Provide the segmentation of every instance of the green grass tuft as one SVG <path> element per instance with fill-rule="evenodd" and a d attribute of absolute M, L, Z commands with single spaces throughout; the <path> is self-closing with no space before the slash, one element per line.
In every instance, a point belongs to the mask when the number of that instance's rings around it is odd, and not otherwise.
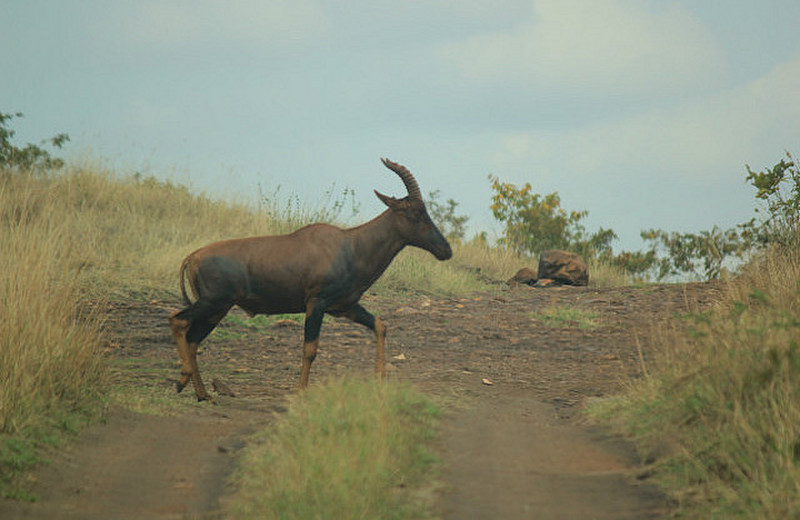
<path fill-rule="evenodd" d="M 554 305 L 544 309 L 537 313 L 531 314 L 532 318 L 547 327 L 556 328 L 568 328 L 593 329 L 600 327 L 601 323 L 597 312 L 587 311 L 571 305 Z"/>
<path fill-rule="evenodd" d="M 433 438 L 438 409 L 432 402 L 409 385 L 354 378 L 336 380 L 309 388 L 306 392 L 293 398 L 287 414 L 280 417 L 275 425 L 257 435 L 241 458 L 245 462 L 232 477 L 237 489 L 228 506 L 230 518 L 245 519 L 299 518 L 316 519 L 339 518 L 402 519 L 424 517 L 426 504 L 412 492 L 423 482 L 428 482 L 435 458 L 426 446 Z"/>

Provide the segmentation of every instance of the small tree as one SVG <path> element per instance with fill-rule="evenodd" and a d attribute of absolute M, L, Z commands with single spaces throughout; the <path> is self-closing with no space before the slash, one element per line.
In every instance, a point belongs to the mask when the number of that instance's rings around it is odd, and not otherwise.
<path fill-rule="evenodd" d="M 654 263 L 657 279 L 686 274 L 699 278 L 712 279 L 717 278 L 720 274 L 726 259 L 735 256 L 742 256 L 747 249 L 736 230 L 723 230 L 715 226 L 710 230 L 697 233 L 682 233 L 651 229 L 641 232 L 642 239 L 651 244 L 649 254 L 655 259 Z M 659 255 L 658 250 L 663 250 L 665 254 Z"/>
<path fill-rule="evenodd" d="M 0 168 L 9 168 L 40 173 L 63 167 L 65 162 L 60 158 L 52 157 L 48 151 L 36 145 L 30 143 L 21 148 L 15 146 L 10 142 L 16 132 L 10 128 L 10 123 L 13 118 L 20 118 L 24 115 L 20 112 L 9 114 L 0 112 Z M 68 134 L 62 133 L 49 139 L 41 141 L 41 145 L 49 144 L 60 149 L 69 139 Z"/>
<path fill-rule="evenodd" d="M 583 223 L 583 219 L 588 216 L 588 211 L 568 211 L 561 207 L 561 202 L 558 193 L 543 195 L 535 193 L 528 182 L 521 189 L 513 184 L 501 182 L 496 176 L 489 175 L 493 192 L 491 209 L 495 218 L 506 225 L 501 240 L 507 246 L 519 252 L 536 254 L 549 249 L 563 249 L 572 251 L 588 258 L 611 254 L 611 242 L 618 237 L 613 231 L 601 228 L 596 233 L 588 233 Z"/>
<path fill-rule="evenodd" d="M 641 278 L 651 271 L 657 260 L 655 251 L 651 250 L 646 252 L 638 251 L 631 252 L 625 251 L 615 255 L 608 255 L 603 258 L 607 260 L 612 264 L 620 268 L 625 272 L 637 278 Z"/>
<path fill-rule="evenodd" d="M 764 208 L 754 210 L 758 215 L 740 226 L 744 239 L 761 246 L 771 243 L 796 249 L 800 248 L 800 178 L 800 168 L 787 151 L 786 157 L 770 169 L 755 173 L 747 164 L 748 175 L 746 179 L 757 191 L 755 197 L 764 203 Z"/>
<path fill-rule="evenodd" d="M 450 197 L 444 204 L 439 202 L 440 190 L 436 190 L 429 193 L 429 196 L 425 203 L 432 220 L 447 238 L 454 241 L 460 241 L 464 239 L 465 235 L 465 225 L 468 220 L 468 216 L 464 215 L 456 215 L 456 208 L 460 204 Z"/>
<path fill-rule="evenodd" d="M 748 174 L 745 180 L 756 189 L 756 197 L 765 206 L 756 209 L 757 216 L 733 229 L 723 230 L 715 226 L 711 230 L 694 233 L 682 233 L 651 229 L 641 232 L 642 239 L 650 243 L 648 254 L 654 257 L 655 274 L 658 279 L 686 274 L 701 278 L 712 279 L 718 277 L 727 259 L 745 259 L 755 248 L 776 245 L 786 248 L 790 254 L 798 254 L 800 247 L 800 169 L 789 153 L 771 168 L 756 172 L 746 165 Z"/>

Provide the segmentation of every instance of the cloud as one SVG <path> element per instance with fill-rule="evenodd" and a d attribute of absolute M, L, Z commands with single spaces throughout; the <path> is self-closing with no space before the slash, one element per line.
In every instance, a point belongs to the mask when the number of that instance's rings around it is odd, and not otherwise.
<path fill-rule="evenodd" d="M 778 162 L 785 150 L 796 151 L 800 126 L 800 54 L 790 60 L 776 66 L 763 76 L 743 85 L 719 92 L 712 96 L 702 96 L 680 104 L 665 106 L 623 119 L 553 132 L 538 131 L 505 133 L 499 140 L 497 156 L 507 163 L 557 164 L 578 175 L 615 169 L 622 175 L 651 175 L 655 173 L 688 178 L 720 178 L 742 172 L 745 161 L 758 168 Z"/>
<path fill-rule="evenodd" d="M 588 2 L 573 0 L 535 0 L 532 20 L 518 23 L 511 31 L 485 34 L 441 47 L 441 56 L 467 79 L 500 83 L 517 82 L 548 88 L 581 88 L 602 93 L 659 92 L 690 88 L 700 80 L 710 81 L 718 74 L 721 61 L 709 35 L 701 23 L 682 7 L 674 3 L 662 8 L 647 10 L 642 3 L 623 0 L 599 0 Z"/>
<path fill-rule="evenodd" d="M 121 17 L 127 21 L 124 27 L 125 36 L 142 46 L 180 48 L 248 46 L 256 48 L 266 46 L 277 47 L 311 41 L 317 41 L 329 31 L 330 23 L 322 9 L 314 0 L 272 0 L 268 1 L 252 0 L 219 1 L 215 0 L 184 0 L 165 2 L 151 0 L 134 4 L 124 4 L 123 9 L 133 9 Z"/>

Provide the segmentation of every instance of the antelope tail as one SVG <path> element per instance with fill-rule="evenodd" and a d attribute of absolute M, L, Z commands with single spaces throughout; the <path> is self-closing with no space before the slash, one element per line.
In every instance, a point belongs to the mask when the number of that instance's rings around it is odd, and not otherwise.
<path fill-rule="evenodd" d="M 184 304 L 189 305 L 192 303 L 188 296 L 186 288 L 186 271 L 188 267 L 188 263 L 190 256 L 187 256 L 183 261 L 180 267 L 180 285 L 182 300 Z"/>

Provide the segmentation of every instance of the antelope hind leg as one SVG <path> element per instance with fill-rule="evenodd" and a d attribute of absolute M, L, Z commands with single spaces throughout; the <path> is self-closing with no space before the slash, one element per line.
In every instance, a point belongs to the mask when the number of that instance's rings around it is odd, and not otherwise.
<path fill-rule="evenodd" d="M 188 351 L 190 359 L 191 369 L 191 375 L 193 384 L 198 401 L 204 401 L 206 400 L 214 402 L 214 400 L 210 394 L 206 390 L 201 378 L 197 362 L 197 356 L 196 358 L 199 343 L 188 343 Z"/>
<path fill-rule="evenodd" d="M 176 389 L 179 394 L 185 387 L 192 375 L 192 369 L 186 335 L 191 325 L 190 320 L 181 319 L 178 315 L 180 310 L 170 316 L 169 321 L 177 347 L 179 358 L 181 362 L 181 376 L 176 382 Z"/>
<path fill-rule="evenodd" d="M 191 375 L 196 394 L 198 401 L 208 400 L 213 402 L 214 400 L 206 390 L 201 378 L 197 360 L 197 354 L 199 343 L 209 335 L 224 316 L 230 308 L 230 306 L 224 306 L 213 314 L 197 318 L 193 321 L 186 335 L 188 356 L 191 369 Z"/>

